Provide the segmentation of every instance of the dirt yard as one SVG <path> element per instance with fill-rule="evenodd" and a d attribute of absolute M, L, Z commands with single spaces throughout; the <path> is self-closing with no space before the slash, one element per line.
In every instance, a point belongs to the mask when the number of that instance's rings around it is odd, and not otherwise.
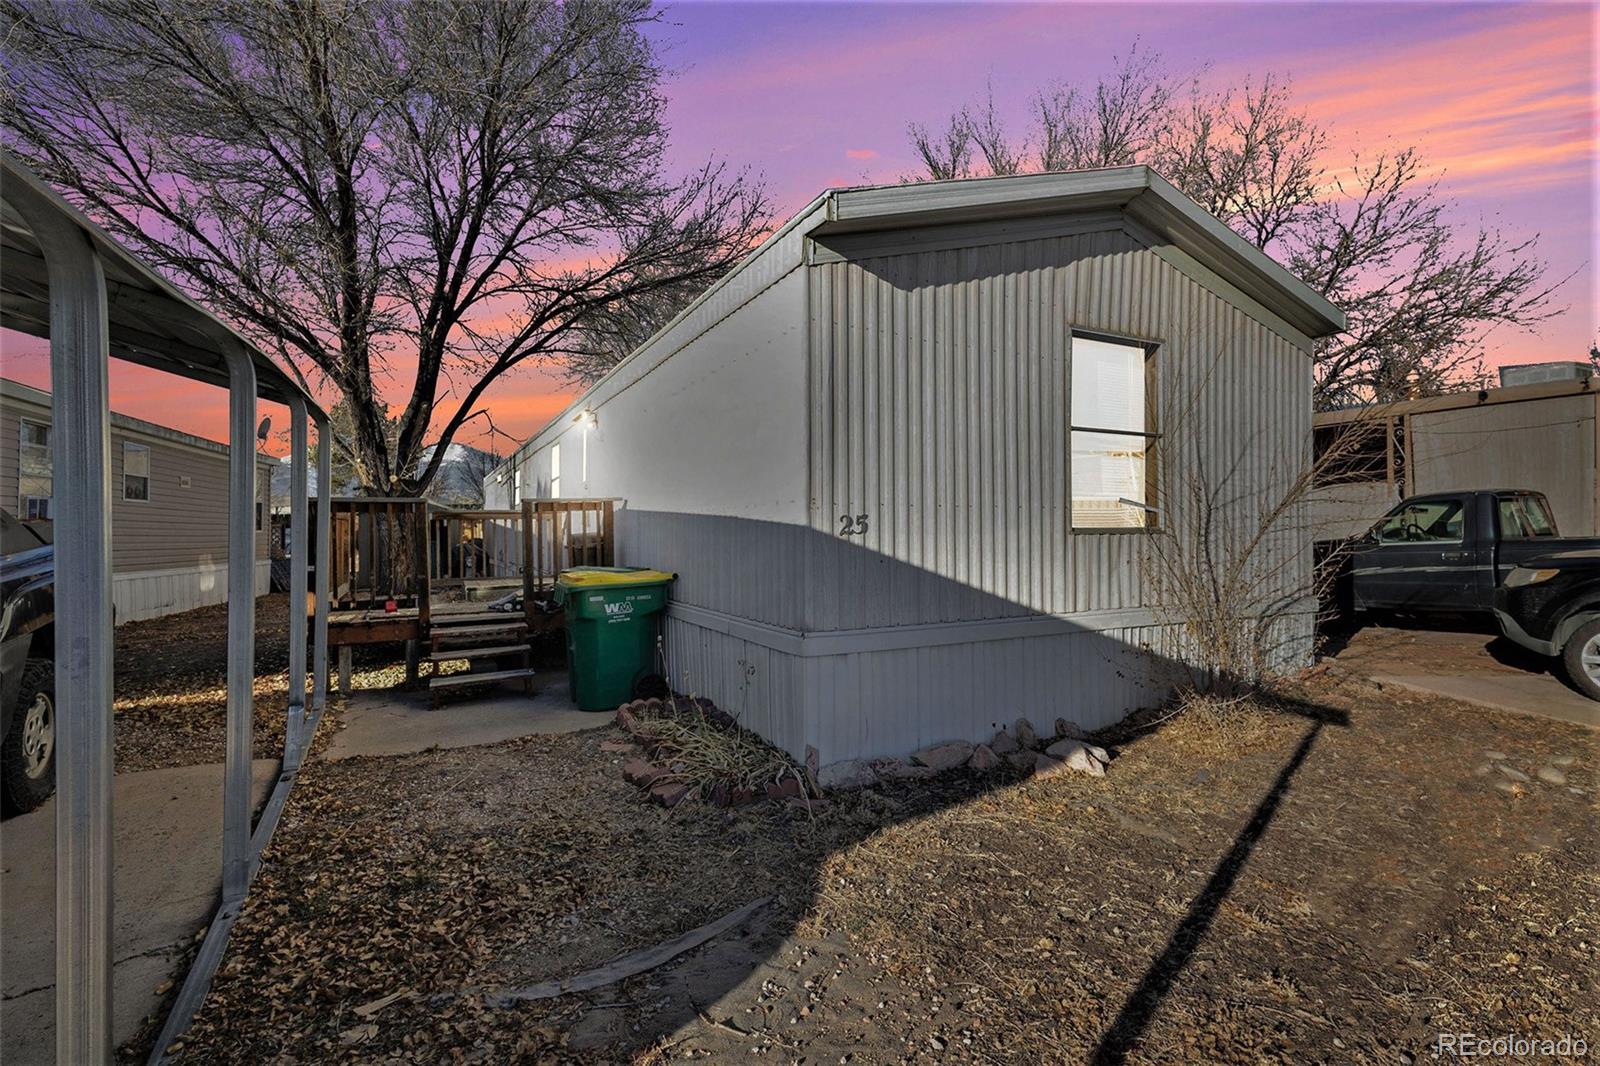
<path fill-rule="evenodd" d="M 308 766 L 290 802 L 214 987 L 176 1061 L 532 1062 L 704 1060 L 798 1062 L 1415 1062 L 1442 1032 L 1600 1040 L 1600 820 L 1597 735 L 1578 726 L 1387 691 L 1325 672 L 1307 679 L 1276 713 L 1172 721 L 1101 738 L 1116 756 L 1106 777 L 1027 780 L 962 772 L 842 796 L 818 811 L 772 801 L 731 812 L 694 804 L 667 813 L 622 781 L 617 728 L 452 751 Z M 497 1006 L 495 995 L 585 970 L 769 896 L 773 901 L 736 929 L 666 965 L 597 991 Z"/>
<path fill-rule="evenodd" d="M 227 652 L 227 604 L 222 604 L 155 619 L 126 623 L 115 628 L 114 695 L 116 771 L 124 772 L 224 762 L 225 750 Z M 260 758 L 282 753 L 288 685 L 287 597 L 278 593 L 256 599 L 256 660 L 254 749 Z M 358 649 L 353 680 L 357 687 L 387 687 L 404 682 L 404 662 L 393 647 Z"/>

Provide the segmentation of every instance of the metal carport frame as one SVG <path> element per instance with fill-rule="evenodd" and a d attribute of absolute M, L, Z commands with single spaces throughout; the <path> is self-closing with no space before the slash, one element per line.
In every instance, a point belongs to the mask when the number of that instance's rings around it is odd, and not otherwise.
<path fill-rule="evenodd" d="M 113 663 L 108 359 L 110 355 L 230 389 L 229 587 L 230 594 L 227 727 L 221 903 L 152 1055 L 157 1060 L 203 998 L 326 701 L 327 565 L 318 566 L 310 708 L 306 699 L 306 622 L 303 595 L 308 576 L 307 417 L 316 421 L 319 437 L 319 492 L 326 496 L 331 451 L 327 416 L 290 376 L 246 340 L 155 273 L 5 151 L 0 148 L 0 325 L 50 339 L 55 491 L 55 615 L 57 720 L 56 941 L 56 1061 L 63 1066 L 112 1062 L 113 760 Z M 255 424 L 257 395 L 290 407 L 293 530 L 290 612 L 290 678 L 284 755 L 280 777 L 253 833 L 249 815 L 254 676 Z M 316 539 L 324 561 L 329 541 L 329 509 L 319 506 Z"/>

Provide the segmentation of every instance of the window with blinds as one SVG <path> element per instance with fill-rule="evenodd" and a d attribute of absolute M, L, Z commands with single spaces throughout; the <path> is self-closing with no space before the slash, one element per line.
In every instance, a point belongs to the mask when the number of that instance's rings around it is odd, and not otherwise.
<path fill-rule="evenodd" d="M 150 450 L 147 446 L 124 441 L 123 448 L 123 496 L 124 500 L 145 501 L 150 500 Z"/>
<path fill-rule="evenodd" d="M 1149 402 L 1153 352 L 1148 345 L 1075 335 L 1071 339 L 1071 526 L 1075 529 L 1140 529 L 1154 527 L 1159 513 L 1154 499 L 1154 446 L 1158 438 L 1151 423 Z"/>

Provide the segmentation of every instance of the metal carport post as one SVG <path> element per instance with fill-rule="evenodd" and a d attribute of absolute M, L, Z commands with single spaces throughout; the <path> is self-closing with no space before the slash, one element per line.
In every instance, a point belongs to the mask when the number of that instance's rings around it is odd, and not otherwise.
<path fill-rule="evenodd" d="M 255 365 L 239 340 L 225 335 L 219 339 L 229 372 L 228 644 L 225 769 L 224 773 L 222 906 L 225 911 L 242 901 L 248 889 L 251 858 L 251 772 L 254 710 L 255 636 L 255 604 L 254 600 L 256 476 L 254 448 L 257 406 Z"/>
<path fill-rule="evenodd" d="M 291 534 L 289 591 L 288 602 L 289 676 L 283 771 L 287 773 L 297 770 L 303 754 L 306 710 L 306 593 L 308 573 L 308 539 L 310 532 L 308 520 L 307 453 L 307 410 L 303 399 L 290 397 L 291 459 L 290 524 Z"/>
<path fill-rule="evenodd" d="M 316 421 L 318 432 L 318 498 L 316 532 L 316 596 L 314 626 L 313 682 L 312 707 L 319 711 L 325 706 L 328 681 L 328 618 L 331 590 L 331 521 L 332 473 L 331 458 L 333 443 L 329 419 L 319 411 Z"/>
<path fill-rule="evenodd" d="M 111 1007 L 113 871 L 112 575 L 110 525 L 109 330 L 103 265 L 89 237 L 32 189 L 20 184 L 5 193 L 34 233 L 48 270 L 55 527 L 55 678 L 57 706 L 66 712 L 56 715 L 56 1062 L 62 1066 L 110 1062 L 113 1053 Z"/>

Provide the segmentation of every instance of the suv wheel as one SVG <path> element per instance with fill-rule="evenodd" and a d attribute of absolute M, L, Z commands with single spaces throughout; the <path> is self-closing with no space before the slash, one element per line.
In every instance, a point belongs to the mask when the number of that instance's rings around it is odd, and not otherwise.
<path fill-rule="evenodd" d="M 1600 621 L 1592 621 L 1579 628 L 1567 642 L 1562 655 L 1570 680 L 1590 699 L 1600 700 Z"/>
<path fill-rule="evenodd" d="M 35 809 L 54 792 L 55 725 L 54 664 L 48 660 L 28 659 L 24 668 L 9 732 L 0 751 L 0 787 L 8 810 L 21 813 Z"/>

